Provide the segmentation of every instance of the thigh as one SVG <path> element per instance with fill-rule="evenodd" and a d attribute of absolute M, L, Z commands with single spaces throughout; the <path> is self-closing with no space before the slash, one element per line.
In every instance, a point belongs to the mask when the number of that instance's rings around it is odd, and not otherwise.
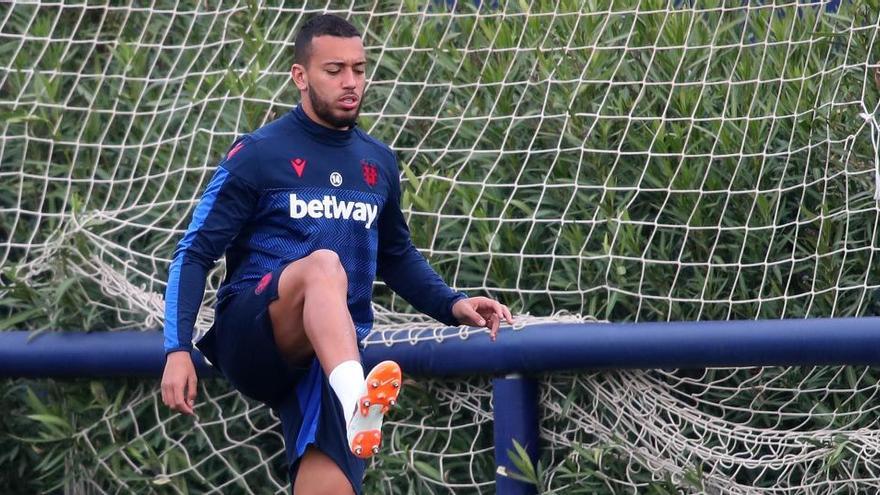
<path fill-rule="evenodd" d="M 343 325 L 354 330 L 347 304 L 348 277 L 337 253 L 327 249 L 318 249 L 300 259 L 287 264 L 283 269 L 277 283 L 277 297 L 271 303 L 269 309 L 278 348 L 290 363 L 300 365 L 310 361 L 315 355 L 314 347 L 306 330 L 306 319 L 310 325 L 317 325 L 327 317 L 333 326 Z"/>
<path fill-rule="evenodd" d="M 309 447 L 300 461 L 298 472 L 292 491 L 294 495 L 341 495 L 354 494 L 351 482 L 336 463 L 328 456 L 314 447 Z"/>
<path fill-rule="evenodd" d="M 281 269 L 278 277 L 276 293 L 269 305 L 268 310 L 275 340 L 277 347 L 288 363 L 298 366 L 308 363 L 315 354 L 314 350 L 306 334 L 303 321 L 303 308 L 305 297 L 304 271 L 308 258 L 304 258 L 288 264 Z"/>

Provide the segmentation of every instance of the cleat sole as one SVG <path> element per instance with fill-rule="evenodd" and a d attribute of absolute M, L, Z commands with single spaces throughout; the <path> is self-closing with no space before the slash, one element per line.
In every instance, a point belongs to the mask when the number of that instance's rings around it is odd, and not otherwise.
<path fill-rule="evenodd" d="M 374 367 L 370 372 L 367 378 L 367 382 L 370 386 L 367 391 L 367 395 L 361 399 L 360 404 L 361 404 L 360 411 L 362 415 L 367 416 L 369 409 L 373 405 L 381 405 L 384 412 L 387 408 L 396 404 L 401 389 L 402 375 L 399 365 L 392 361 L 383 361 Z"/>
<path fill-rule="evenodd" d="M 402 377 L 400 367 L 392 361 L 385 361 L 373 367 L 366 379 L 366 395 L 360 399 L 358 409 L 351 421 L 349 428 L 355 428 L 350 434 L 350 449 L 353 454 L 362 459 L 367 459 L 378 453 L 381 445 L 381 425 L 383 417 L 390 407 L 395 406 L 401 389 Z"/>
<path fill-rule="evenodd" d="M 368 430 L 357 434 L 353 440 L 352 451 L 356 456 L 362 459 L 367 459 L 378 453 L 381 443 L 381 432 L 378 430 Z"/>

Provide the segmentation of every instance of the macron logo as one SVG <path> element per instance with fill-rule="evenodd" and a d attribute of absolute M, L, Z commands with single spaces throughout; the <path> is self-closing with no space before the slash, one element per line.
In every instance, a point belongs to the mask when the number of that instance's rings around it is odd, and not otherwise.
<path fill-rule="evenodd" d="M 307 202 L 298 198 L 293 192 L 290 196 L 290 216 L 295 219 L 301 219 L 307 216 L 316 219 L 320 218 L 353 220 L 365 223 L 365 228 L 369 229 L 376 219 L 378 212 L 378 205 L 360 202 L 340 201 L 334 196 L 325 195 L 322 200 L 313 199 Z"/>

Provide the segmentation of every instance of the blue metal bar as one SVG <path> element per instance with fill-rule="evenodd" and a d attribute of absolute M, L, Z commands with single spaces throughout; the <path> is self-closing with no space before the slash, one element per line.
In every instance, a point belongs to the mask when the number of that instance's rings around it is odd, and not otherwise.
<path fill-rule="evenodd" d="M 484 333 L 463 340 L 458 335 L 458 329 L 447 329 L 442 332 L 443 341 L 430 340 L 413 345 L 406 343 L 390 346 L 378 345 L 368 346 L 367 353 L 372 360 L 392 359 L 398 361 L 407 373 L 437 376 L 481 373 L 496 374 L 544 372 L 581 369 L 641 369 L 848 364 L 853 365 L 880 365 L 880 317 L 859 318 L 719 321 L 708 322 L 549 324 L 530 326 L 518 331 L 503 328 L 494 344 Z"/>
<path fill-rule="evenodd" d="M 425 341 L 413 345 L 405 342 L 389 346 L 373 343 L 364 351 L 364 361 L 368 366 L 385 359 L 396 360 L 407 374 L 440 376 L 465 375 L 478 373 L 498 375 L 580 369 L 640 369 L 791 365 L 880 365 L 880 317 L 858 318 L 616 324 L 547 324 L 530 326 L 520 330 L 502 329 L 496 342 L 490 342 L 486 334 L 476 334 L 461 340 L 457 327 L 442 330 L 443 342 Z M 29 331 L 0 332 L 0 376 L 160 376 L 164 363 L 161 332 L 44 332 L 31 340 Z M 205 370 L 201 359 L 197 359 L 201 370 Z"/>
<path fill-rule="evenodd" d="M 42 332 L 38 334 L 24 331 L 0 332 L 0 376 L 35 377 L 112 377 L 139 376 L 160 377 L 163 371 L 165 360 L 162 332 L 153 331 L 147 332 L 129 331 L 107 332 Z M 197 351 L 192 354 L 199 376 L 213 376 L 217 374 Z"/>
<path fill-rule="evenodd" d="M 496 469 L 496 490 L 498 494 L 521 495 L 534 495 L 537 491 L 536 485 L 509 477 L 510 472 L 522 474 L 509 457 L 517 455 L 514 446 L 514 441 L 524 448 L 533 467 L 537 466 L 539 451 L 538 388 L 536 381 L 513 374 L 503 378 L 493 379 L 493 398 L 494 434 Z"/>

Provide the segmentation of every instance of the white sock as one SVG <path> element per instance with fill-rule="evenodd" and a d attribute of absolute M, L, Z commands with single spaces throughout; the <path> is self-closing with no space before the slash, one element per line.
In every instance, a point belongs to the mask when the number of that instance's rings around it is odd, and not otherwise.
<path fill-rule="evenodd" d="M 332 370 L 328 378 L 331 387 L 335 392 L 342 407 L 347 424 L 356 410 L 359 400 L 367 393 L 364 372 L 360 361 L 350 360 L 341 363 Z"/>

